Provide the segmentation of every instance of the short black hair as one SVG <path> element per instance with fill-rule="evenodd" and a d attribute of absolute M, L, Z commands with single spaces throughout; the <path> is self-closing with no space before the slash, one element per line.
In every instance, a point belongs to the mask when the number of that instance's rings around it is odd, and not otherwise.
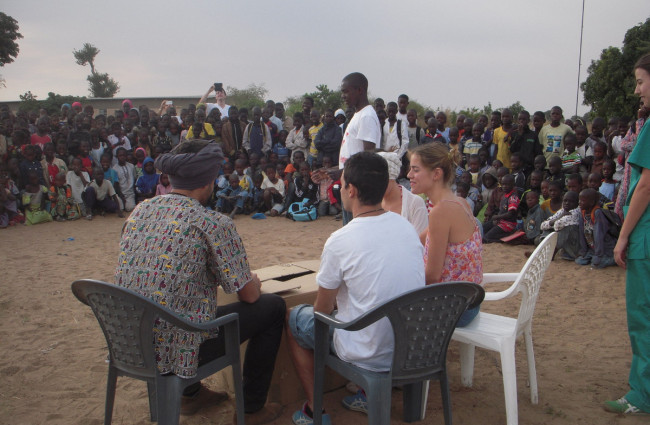
<path fill-rule="evenodd" d="M 387 187 L 389 178 L 388 169 L 388 165 L 385 159 L 376 153 L 364 151 L 351 156 L 345 163 L 343 174 L 345 181 L 346 187 L 352 184 L 358 189 L 358 198 L 362 205 L 375 205 L 381 202 Z"/>
<path fill-rule="evenodd" d="M 398 100 L 403 98 L 404 99 L 405 99 L 408 103 L 409 99 L 408 95 L 404 94 L 400 94 L 398 97 Z"/>
<path fill-rule="evenodd" d="M 570 174 L 567 178 L 567 182 L 570 180 L 574 180 L 578 182 L 579 184 L 583 184 L 583 179 L 581 174 L 579 173 L 572 173 L 574 174 Z"/>
<path fill-rule="evenodd" d="M 363 89 L 365 91 L 368 87 L 368 81 L 364 74 L 357 72 L 353 72 L 355 73 L 351 73 L 344 77 L 343 81 L 347 81 L 349 83 L 354 87 Z M 312 103 L 313 105 L 313 100 Z"/>

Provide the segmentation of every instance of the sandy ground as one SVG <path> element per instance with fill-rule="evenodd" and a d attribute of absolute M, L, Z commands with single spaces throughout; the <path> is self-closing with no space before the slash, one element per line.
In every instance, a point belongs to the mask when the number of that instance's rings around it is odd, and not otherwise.
<path fill-rule="evenodd" d="M 103 420 L 106 374 L 106 343 L 91 310 L 74 299 L 70 289 L 71 282 L 79 277 L 112 281 L 122 220 L 111 216 L 69 223 L 50 223 L 31 227 L 21 226 L 0 231 L 2 274 L 0 281 L 0 424 L 102 424 Z M 604 412 L 601 407 L 602 400 L 620 396 L 626 392 L 631 353 L 626 329 L 623 270 L 616 268 L 596 271 L 557 259 L 551 265 L 542 288 L 535 315 L 533 332 L 539 385 L 539 405 L 531 405 L 527 383 L 527 373 L 523 341 L 517 346 L 519 414 L 520 424 L 648 424 L 649 417 L 621 417 Z M 295 223 L 285 219 L 252 220 L 248 217 L 237 217 L 236 225 L 245 242 L 252 269 L 281 263 L 319 258 L 325 239 L 341 224 L 327 217 L 312 223 Z M 448 365 L 455 424 L 505 424 L 504 396 L 498 354 L 477 349 L 473 389 L 460 386 L 458 346 L 451 342 Z M 121 377 L 118 383 L 113 424 L 149 424 L 145 383 Z M 490 245 L 484 249 L 485 272 L 516 272 L 524 264 L 523 247 Z M 348 392 L 342 389 L 326 395 L 326 406 L 337 424 L 368 423 L 365 415 L 345 411 L 338 400 Z M 226 404 L 180 419 L 183 424 L 230 424 L 233 409 Z M 432 383 L 424 424 L 443 424 L 442 410 L 437 383 Z M 483 306 L 485 311 L 516 316 L 518 300 L 508 300 Z M 401 392 L 395 391 L 393 397 L 392 423 L 401 423 Z M 301 403 L 285 406 L 283 415 L 274 424 L 289 424 L 291 414 Z"/>

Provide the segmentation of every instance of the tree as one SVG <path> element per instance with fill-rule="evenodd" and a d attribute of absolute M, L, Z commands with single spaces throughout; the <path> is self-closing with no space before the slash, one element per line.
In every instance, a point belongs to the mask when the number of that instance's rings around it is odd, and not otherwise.
<path fill-rule="evenodd" d="M 24 37 L 18 32 L 19 28 L 17 21 L 4 13 L 0 12 L 0 67 L 4 67 L 5 64 L 12 63 L 19 53 L 19 47 L 16 40 L 22 38 Z"/>
<path fill-rule="evenodd" d="M 645 22 L 628 30 L 625 35 L 622 49 L 610 46 L 602 51 L 600 59 L 592 61 L 588 69 L 588 78 L 579 85 L 584 95 L 583 104 L 591 106 L 591 116 L 598 116 L 606 118 L 625 116 L 635 116 L 638 108 L 638 99 L 633 94 L 635 84 L 632 69 L 636 60 L 644 54 L 650 52 L 650 17 Z"/>
<path fill-rule="evenodd" d="M 19 52 L 19 47 L 16 40 L 24 37 L 18 32 L 19 28 L 17 21 L 4 13 L 0 12 L 0 67 L 4 67 L 4 65 L 13 62 Z M 0 74 L 0 87 L 2 88 L 6 87 L 5 80 Z"/>
<path fill-rule="evenodd" d="M 250 112 L 253 107 L 258 106 L 263 107 L 268 90 L 262 84 L 258 85 L 253 83 L 244 89 L 239 89 L 230 86 L 226 87 L 226 91 L 229 105 L 235 105 L 239 108 L 247 108 Z"/>
<path fill-rule="evenodd" d="M 326 84 L 321 84 L 316 86 L 316 91 L 310 93 L 306 93 L 302 96 L 298 97 L 296 96 L 287 98 L 284 105 L 287 114 L 292 115 L 296 112 L 302 112 L 302 99 L 307 96 L 314 99 L 314 109 L 318 110 L 322 115 L 326 109 L 336 110 L 342 107 L 342 99 L 340 90 L 330 90 Z"/>
<path fill-rule="evenodd" d="M 95 68 L 94 64 L 95 58 L 100 51 L 96 47 L 89 43 L 84 43 L 82 49 L 78 50 L 73 50 L 73 54 L 76 60 L 76 63 L 82 66 L 90 65 L 91 73 L 87 78 L 89 85 L 89 91 L 92 97 L 113 97 L 119 90 L 119 84 L 106 73 L 98 73 Z"/>
<path fill-rule="evenodd" d="M 48 98 L 44 100 L 37 100 L 37 96 L 33 95 L 30 90 L 24 94 L 19 96 L 21 101 L 17 110 L 29 112 L 37 112 L 41 109 L 45 109 L 50 116 L 59 113 L 61 105 L 65 103 L 71 104 L 77 101 L 84 103 L 87 97 L 72 96 L 70 95 L 59 95 L 52 92 L 48 92 Z"/>
<path fill-rule="evenodd" d="M 100 51 L 96 47 L 89 43 L 84 43 L 82 49 L 78 50 L 73 50 L 73 54 L 75 58 L 78 65 L 85 66 L 89 64 L 91 69 L 91 73 L 94 74 L 95 72 L 94 62 L 95 58 Z"/>

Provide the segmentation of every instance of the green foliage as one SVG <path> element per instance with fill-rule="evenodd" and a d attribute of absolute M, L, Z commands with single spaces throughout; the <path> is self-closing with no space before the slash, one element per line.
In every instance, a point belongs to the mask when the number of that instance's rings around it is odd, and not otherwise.
<path fill-rule="evenodd" d="M 4 13 L 0 12 L 0 67 L 2 67 L 6 64 L 12 63 L 19 53 L 19 47 L 15 40 L 19 39 L 24 37 L 18 32 L 19 28 L 17 21 Z"/>
<path fill-rule="evenodd" d="M 37 96 L 33 95 L 30 90 L 22 95 L 19 96 L 21 102 L 19 106 L 19 111 L 38 111 L 39 107 L 39 101 L 37 100 Z"/>
<path fill-rule="evenodd" d="M 49 91 L 47 99 L 41 101 L 37 100 L 37 96 L 33 95 L 30 90 L 23 95 L 19 95 L 21 102 L 18 108 L 19 111 L 32 112 L 30 111 L 38 112 L 41 108 L 46 109 L 49 115 L 59 114 L 61 105 L 65 103 L 71 104 L 76 101 L 82 102 L 86 101 L 86 97 L 82 97 L 67 95 L 59 95 Z"/>
<path fill-rule="evenodd" d="M 316 90 L 310 93 L 306 93 L 301 96 L 295 96 L 287 98 L 284 103 L 286 114 L 290 116 L 297 112 L 302 112 L 302 102 L 304 97 L 308 96 L 314 99 L 314 108 L 322 115 L 326 109 L 336 110 L 344 107 L 341 97 L 341 93 L 340 90 L 330 90 L 326 84 L 321 84 L 316 86 Z"/>
<path fill-rule="evenodd" d="M 87 78 L 89 85 L 89 91 L 92 97 L 101 98 L 112 98 L 119 90 L 119 84 L 106 73 L 91 73 Z"/>
<path fill-rule="evenodd" d="M 85 66 L 89 64 L 91 69 L 91 73 L 95 73 L 94 61 L 96 56 L 101 51 L 89 43 L 84 43 L 82 49 L 78 50 L 73 50 L 73 54 L 75 58 L 78 65 Z"/>
<path fill-rule="evenodd" d="M 330 109 L 334 110 L 341 108 L 342 103 L 341 94 L 340 90 L 332 91 L 334 90 L 329 89 L 327 85 L 323 84 L 316 86 L 316 91 L 310 93 L 306 93 L 305 96 L 311 96 L 314 100 L 314 108 L 318 110 L 322 114 L 326 109 Z"/>
<path fill-rule="evenodd" d="M 608 118 L 622 116 L 635 116 L 638 108 L 638 98 L 633 95 L 634 87 L 634 78 L 632 72 L 633 65 L 642 55 L 650 52 L 650 17 L 645 22 L 630 29 L 626 32 L 623 42 L 623 48 L 609 47 L 603 50 L 599 59 L 592 61 L 588 69 L 588 77 L 580 86 L 584 95 L 583 104 L 591 106 L 591 117 L 597 116 Z"/>
<path fill-rule="evenodd" d="M 112 98 L 119 90 L 119 84 L 106 73 L 98 73 L 95 68 L 94 63 L 96 57 L 100 50 L 90 43 L 84 43 L 82 49 L 78 50 L 73 50 L 73 55 L 75 58 L 77 64 L 83 66 L 90 65 L 91 73 L 87 78 L 89 85 L 89 90 L 91 97 L 106 98 Z"/>
<path fill-rule="evenodd" d="M 239 89 L 230 86 L 226 87 L 227 98 L 230 105 L 234 105 L 240 108 L 246 107 L 249 111 L 249 115 L 250 117 L 250 112 L 253 107 L 258 106 L 263 107 L 268 91 L 262 83 L 258 85 L 253 83 L 244 89 Z"/>

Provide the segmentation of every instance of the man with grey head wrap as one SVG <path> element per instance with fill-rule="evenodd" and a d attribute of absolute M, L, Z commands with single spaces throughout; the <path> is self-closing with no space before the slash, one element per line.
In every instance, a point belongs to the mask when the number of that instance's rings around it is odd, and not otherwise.
<path fill-rule="evenodd" d="M 277 353 L 281 339 L 286 308 L 283 298 L 273 294 L 261 294 L 261 283 L 256 274 L 251 273 L 245 249 L 231 219 L 204 206 L 211 195 L 223 156 L 221 149 L 214 141 L 192 140 L 180 144 L 172 151 L 157 158 L 154 166 L 169 175 L 172 193 L 148 199 L 135 207 L 123 229 L 115 281 L 117 285 L 126 287 L 152 299 L 193 322 L 202 323 L 236 311 L 239 315 L 240 341 L 248 340 L 243 371 L 244 403 L 247 424 L 262 424 L 274 420 L 282 411 L 278 403 L 266 403 Z M 198 366 L 220 356 L 224 348 L 224 339 L 218 331 L 207 334 L 185 332 L 165 322 L 157 323 L 156 354 L 159 373 L 173 373 L 183 378 L 196 376 Z M 226 393 L 214 392 L 198 383 L 185 389 L 180 413 L 191 416 L 201 408 L 217 404 L 228 398 Z M 226 293 L 237 293 L 239 302 L 217 307 L 217 289 L 220 285 Z"/>

